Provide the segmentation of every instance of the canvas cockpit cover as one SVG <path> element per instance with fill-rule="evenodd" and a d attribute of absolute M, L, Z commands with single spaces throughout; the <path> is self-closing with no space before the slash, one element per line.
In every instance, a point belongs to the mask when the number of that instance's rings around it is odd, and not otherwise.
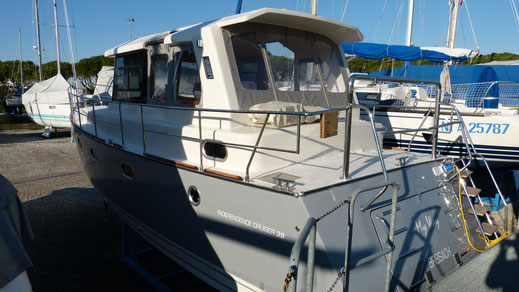
<path fill-rule="evenodd" d="M 473 50 L 458 48 L 430 47 L 421 47 L 397 45 L 392 45 L 372 43 L 356 42 L 351 43 L 344 43 L 342 44 L 345 54 L 354 55 L 369 59 L 382 59 L 388 57 L 404 61 L 416 61 L 423 59 L 434 62 L 453 61 L 460 62 L 465 60 L 474 58 L 479 54 L 479 50 Z"/>
<path fill-rule="evenodd" d="M 519 80 L 519 66 L 507 65 L 490 65 L 483 64 L 479 65 L 449 65 L 450 77 L 452 84 L 470 83 L 477 82 L 508 81 L 514 81 Z M 368 75 L 379 76 L 389 76 L 438 81 L 440 80 L 440 75 L 443 69 L 443 65 L 415 65 L 411 64 L 406 68 L 402 67 L 372 72 Z"/>
<path fill-rule="evenodd" d="M 22 95 L 22 103 L 26 104 L 30 102 L 36 102 L 44 104 L 65 104 L 69 103 L 68 89 L 70 86 L 69 84 L 61 74 L 55 76 L 37 83 L 32 86 L 27 92 Z"/>
<path fill-rule="evenodd" d="M 113 87 L 114 71 L 114 67 L 112 66 L 103 66 L 97 75 L 96 86 L 95 84 L 94 94 L 97 94 L 105 96 L 112 96 Z"/>

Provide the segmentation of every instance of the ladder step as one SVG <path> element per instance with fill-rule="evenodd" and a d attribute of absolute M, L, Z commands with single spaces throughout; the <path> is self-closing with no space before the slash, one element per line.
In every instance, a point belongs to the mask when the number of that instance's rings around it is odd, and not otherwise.
<path fill-rule="evenodd" d="M 469 178 L 473 173 L 473 171 L 466 169 L 461 172 L 461 177 L 464 178 Z"/>
<path fill-rule="evenodd" d="M 476 197 L 482 190 L 481 189 L 468 186 L 467 187 L 468 195 L 472 197 Z M 465 196 L 465 191 L 466 190 L 462 189 L 462 192 Z"/>
<path fill-rule="evenodd" d="M 486 222 L 482 222 L 482 226 L 485 234 L 488 235 L 492 235 L 496 232 L 497 232 L 498 227 L 494 225 L 490 224 Z M 481 231 L 477 226 L 476 231 L 476 232 L 480 232 Z"/>
<path fill-rule="evenodd" d="M 475 210 L 477 215 L 480 216 L 484 216 L 489 210 L 489 208 L 481 205 L 479 204 L 475 204 L 474 207 Z M 473 214 L 474 214 L 471 207 L 467 211 L 468 213 Z"/>

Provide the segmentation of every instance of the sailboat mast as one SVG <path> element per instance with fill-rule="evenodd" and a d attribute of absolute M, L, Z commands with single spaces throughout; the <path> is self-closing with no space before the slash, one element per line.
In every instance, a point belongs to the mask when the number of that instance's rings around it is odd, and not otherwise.
<path fill-rule="evenodd" d="M 60 69 L 60 58 L 59 41 L 58 24 L 57 9 L 56 0 L 53 0 L 54 11 L 55 27 L 56 42 L 57 58 L 57 74 L 60 74 L 61 70 Z"/>
<path fill-rule="evenodd" d="M 405 45 L 407 46 L 411 46 L 412 44 L 411 40 L 412 36 L 413 15 L 414 13 L 414 0 L 409 0 L 408 3 L 408 18 L 407 23 L 406 38 Z"/>
<path fill-rule="evenodd" d="M 22 60 L 23 62 L 22 52 L 21 35 L 21 29 L 19 29 L 19 40 L 20 58 L 20 66 L 21 78 L 22 94 L 24 93 L 24 87 L 23 70 L 23 65 Z"/>
<path fill-rule="evenodd" d="M 454 49 L 457 24 L 459 5 L 459 0 L 451 0 L 449 3 L 450 8 L 448 33 L 447 40 L 447 47 L 452 48 Z"/>
<path fill-rule="evenodd" d="M 39 67 L 39 81 L 42 81 L 43 77 L 42 72 L 42 63 L 41 50 L 40 31 L 39 15 L 38 4 L 38 0 L 35 0 L 35 6 L 36 22 L 37 42 L 38 57 Z"/>

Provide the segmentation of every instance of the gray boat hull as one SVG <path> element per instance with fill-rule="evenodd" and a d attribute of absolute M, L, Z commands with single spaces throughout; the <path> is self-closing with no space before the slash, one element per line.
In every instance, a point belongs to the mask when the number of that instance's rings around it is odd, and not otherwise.
<path fill-rule="evenodd" d="M 132 153 L 106 143 L 75 127 L 76 143 L 87 174 L 94 185 L 123 220 L 152 244 L 189 271 L 219 290 L 239 290 L 268 291 L 281 289 L 288 269 L 290 251 L 308 217 L 317 218 L 331 210 L 339 203 L 351 197 L 355 190 L 379 183 L 384 179 L 381 173 L 359 179 L 345 181 L 329 187 L 312 191 L 298 197 L 285 192 L 217 176 Z M 462 226 L 453 186 L 440 187 L 432 172 L 432 167 L 438 165 L 438 160 L 389 171 L 389 179 L 400 186 L 392 269 L 392 290 L 422 290 L 451 273 L 459 264 L 454 257 L 465 261 L 472 257 Z M 389 190 L 365 212 L 358 209 L 379 191 L 375 190 L 360 195 L 355 206 L 351 261 L 352 266 L 364 257 L 382 250 L 386 245 L 391 195 Z M 341 207 L 317 223 L 317 244 L 314 289 L 318 291 L 328 290 L 344 263 L 346 207 Z M 386 257 L 381 257 L 351 271 L 350 291 L 379 291 L 384 288 Z M 198 190 L 201 199 L 196 207 L 191 203 L 187 194 L 189 188 L 195 186 Z M 306 268 L 303 263 L 297 283 L 305 283 L 304 275 Z M 426 272 L 432 276 L 428 281 L 425 276 Z M 303 291 L 304 285 L 300 284 L 297 289 Z M 127 165 L 131 168 L 130 176 Z"/>

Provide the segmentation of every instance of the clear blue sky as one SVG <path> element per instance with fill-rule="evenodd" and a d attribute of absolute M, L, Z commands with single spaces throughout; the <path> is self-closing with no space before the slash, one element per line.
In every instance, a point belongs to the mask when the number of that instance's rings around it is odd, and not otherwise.
<path fill-rule="evenodd" d="M 76 61 L 83 58 L 103 54 L 105 50 L 127 41 L 129 37 L 127 18 L 132 17 L 135 21 L 132 26 L 132 34 L 135 38 L 233 14 L 236 8 L 237 0 L 206 0 L 170 1 L 150 0 L 143 1 L 127 0 L 67 0 L 70 25 L 76 26 L 71 31 Z M 509 0 L 475 1 L 465 0 L 460 12 L 456 47 L 476 48 L 465 6 L 469 5 L 470 13 L 481 52 L 485 54 L 505 51 L 519 54 L 519 32 L 514 21 L 513 11 Z M 344 22 L 359 27 L 366 41 L 395 44 L 403 44 L 407 17 L 407 0 L 350 0 L 344 18 Z M 34 0 L 0 0 L 2 15 L 0 19 L 0 61 L 19 59 L 18 38 L 18 29 L 22 29 L 23 59 L 36 61 L 35 46 L 36 31 L 32 23 L 34 19 Z M 413 41 L 415 45 L 430 46 L 440 46 L 445 44 L 448 16 L 448 0 L 415 0 L 415 11 Z M 308 12 L 310 0 L 243 0 L 243 12 L 265 7 L 280 8 Z M 347 0 L 319 0 L 318 15 L 340 20 Z M 47 25 L 41 25 L 42 34 L 43 62 L 55 60 L 55 42 L 53 28 Z M 40 12 L 40 23 L 54 23 L 52 0 L 39 0 Z M 60 28 L 62 61 L 71 61 L 65 28 Z M 65 25 L 62 0 L 57 0 L 60 25 Z M 401 6 L 401 17 L 398 12 Z M 518 6 L 518 0 L 514 0 Z"/>

